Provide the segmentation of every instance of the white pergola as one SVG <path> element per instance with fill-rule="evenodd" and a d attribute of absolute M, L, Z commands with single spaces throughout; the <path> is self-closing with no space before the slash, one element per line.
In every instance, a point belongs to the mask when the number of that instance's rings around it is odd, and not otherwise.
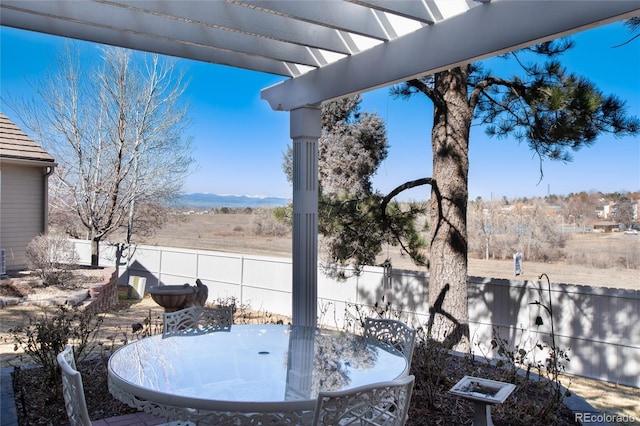
<path fill-rule="evenodd" d="M 293 237 L 293 324 L 316 325 L 317 288 L 318 140 L 321 133 L 320 106 L 323 102 L 397 83 L 615 21 L 640 15 L 640 0 L 172 0 L 3 0 L 0 4 L 0 25 L 166 55 L 225 65 L 284 76 L 289 78 L 262 91 L 261 95 L 274 110 L 290 112 L 290 125 L 294 156 L 293 199 L 294 214 Z"/>

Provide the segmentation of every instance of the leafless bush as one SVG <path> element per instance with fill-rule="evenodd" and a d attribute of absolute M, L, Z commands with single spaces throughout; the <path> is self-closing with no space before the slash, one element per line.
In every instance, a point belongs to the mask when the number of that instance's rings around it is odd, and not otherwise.
<path fill-rule="evenodd" d="M 34 270 L 42 279 L 45 286 L 61 284 L 65 278 L 69 275 L 69 271 L 77 267 L 79 257 L 73 246 L 66 237 L 59 234 L 46 234 L 35 237 L 28 245 L 26 249 L 26 253 L 30 268 Z"/>
<path fill-rule="evenodd" d="M 50 388 L 54 396 L 59 389 L 52 385 L 59 382 L 59 371 L 55 356 L 64 349 L 67 344 L 73 344 L 75 357 L 82 361 L 95 348 L 97 336 L 104 318 L 88 310 L 70 309 L 64 306 L 59 306 L 56 311 L 50 314 L 43 310 L 43 315 L 34 317 L 28 316 L 28 323 L 16 327 L 9 330 L 13 339 L 15 346 L 14 350 L 22 349 L 25 355 L 38 364 L 42 365 L 48 376 Z"/>
<path fill-rule="evenodd" d="M 635 240 L 630 241 L 617 241 L 617 244 L 608 246 L 604 244 L 597 250 L 567 251 L 565 255 L 565 260 L 567 264 L 578 265 L 602 269 L 616 268 L 623 269 L 640 269 L 640 247 Z"/>
<path fill-rule="evenodd" d="M 636 241 L 627 241 L 624 247 L 624 253 L 620 255 L 619 260 L 619 266 L 620 266 L 626 269 L 640 269 L 640 245 L 638 245 Z M 637 236 L 632 236 L 629 238 L 637 238 Z"/>
<path fill-rule="evenodd" d="M 594 262 L 591 255 L 583 252 L 572 252 L 574 251 L 565 253 L 565 260 L 567 264 L 577 265 L 581 265 L 587 267 L 594 267 Z"/>
<path fill-rule="evenodd" d="M 252 230 L 255 235 L 286 236 L 290 231 L 290 227 L 278 220 L 273 213 L 273 209 L 265 208 L 258 208 L 252 212 Z"/>

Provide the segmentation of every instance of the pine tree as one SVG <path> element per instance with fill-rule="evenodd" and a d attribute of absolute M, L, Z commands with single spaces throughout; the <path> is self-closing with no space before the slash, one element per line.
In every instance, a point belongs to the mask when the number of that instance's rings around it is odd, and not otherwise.
<path fill-rule="evenodd" d="M 434 105 L 432 136 L 433 174 L 430 181 L 431 191 L 429 247 L 429 299 L 430 311 L 429 330 L 433 338 L 446 341 L 450 346 L 460 350 L 468 350 L 469 344 L 467 293 L 467 220 L 469 149 L 469 132 L 473 122 L 485 125 L 487 134 L 501 138 L 510 137 L 526 144 L 538 157 L 541 163 L 545 160 L 571 162 L 571 151 L 592 145 L 601 133 L 611 133 L 617 136 L 633 135 L 639 133 L 640 123 L 637 118 L 626 116 L 625 103 L 615 96 L 604 94 L 589 80 L 568 71 L 557 58 L 574 44 L 568 39 L 558 39 L 504 55 L 503 59 L 512 59 L 520 66 L 521 74 L 506 78 L 484 70 L 481 64 L 475 63 L 406 82 L 391 89 L 396 96 L 407 98 L 419 94 L 425 95 Z M 543 64 L 536 62 L 540 57 L 547 58 Z"/>

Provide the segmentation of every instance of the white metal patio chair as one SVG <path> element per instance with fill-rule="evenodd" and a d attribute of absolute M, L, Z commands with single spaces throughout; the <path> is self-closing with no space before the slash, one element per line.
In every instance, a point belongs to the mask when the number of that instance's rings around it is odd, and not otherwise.
<path fill-rule="evenodd" d="M 63 395 L 65 403 L 65 408 L 70 422 L 70 426 L 91 426 L 92 422 L 88 413 L 83 384 L 81 375 L 76 366 L 73 350 L 71 345 L 67 345 L 64 350 L 57 355 L 57 361 L 62 373 L 62 379 Z M 160 424 L 156 426 L 195 426 L 192 422 L 176 421 Z M 114 423 L 122 426 L 126 426 L 126 416 L 111 418 Z M 139 425 L 139 422 L 135 421 L 131 424 Z"/>
<path fill-rule="evenodd" d="M 410 366 L 415 344 L 416 330 L 410 327 L 406 324 L 400 321 L 391 319 L 387 319 L 365 318 L 364 336 L 370 338 L 375 338 L 388 344 L 399 350 L 406 358 Z"/>
<path fill-rule="evenodd" d="M 72 347 L 68 344 L 64 350 L 57 355 L 57 361 L 62 373 L 62 384 L 65 407 L 71 426 L 91 426 L 91 421 L 88 412 L 85 397 L 81 374 L 77 371 Z"/>
<path fill-rule="evenodd" d="M 233 312 L 232 307 L 228 306 L 224 307 L 207 307 L 196 306 L 176 311 L 163 314 L 163 338 L 174 336 L 183 336 L 203 334 L 220 331 L 229 331 L 233 323 Z"/>
<path fill-rule="evenodd" d="M 317 395 L 312 426 L 378 425 L 391 426 L 403 426 L 407 420 L 410 401 L 415 378 L 412 374 L 396 380 L 371 384 L 343 391 L 322 391 Z"/>

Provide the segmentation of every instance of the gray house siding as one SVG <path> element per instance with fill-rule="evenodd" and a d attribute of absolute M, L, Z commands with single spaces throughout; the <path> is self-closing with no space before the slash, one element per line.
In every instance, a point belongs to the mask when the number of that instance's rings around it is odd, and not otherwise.
<path fill-rule="evenodd" d="M 5 260 L 7 270 L 21 269 L 27 266 L 26 247 L 33 238 L 45 231 L 45 210 L 43 206 L 44 192 L 43 171 L 42 167 L 29 167 L 3 164 L 0 170 L 0 247 L 5 249 Z"/>
<path fill-rule="evenodd" d="M 4 250 L 5 256 L 5 266 L 7 271 L 22 269 L 27 266 L 26 247 L 33 238 L 47 231 L 48 201 L 48 176 L 54 169 L 56 165 L 54 159 L 18 127 L 5 115 L 0 112 L 0 248 Z"/>

